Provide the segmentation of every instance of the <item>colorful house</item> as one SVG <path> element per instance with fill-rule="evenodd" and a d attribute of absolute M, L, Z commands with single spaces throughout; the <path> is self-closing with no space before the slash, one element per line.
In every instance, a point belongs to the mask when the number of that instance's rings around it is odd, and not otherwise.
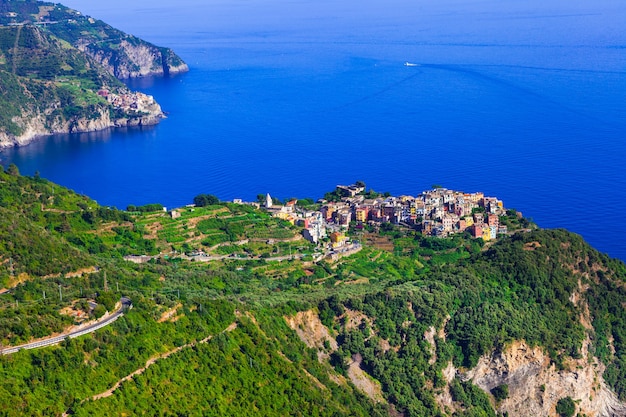
<path fill-rule="evenodd" d="M 330 234 L 330 238 L 332 247 L 335 248 L 339 247 L 344 245 L 347 239 L 345 235 L 345 234 L 339 232 L 335 232 Z"/>

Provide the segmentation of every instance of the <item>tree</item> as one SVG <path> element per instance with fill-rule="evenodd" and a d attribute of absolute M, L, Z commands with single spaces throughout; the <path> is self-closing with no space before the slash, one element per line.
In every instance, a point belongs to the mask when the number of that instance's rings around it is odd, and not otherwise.
<path fill-rule="evenodd" d="M 560 399 L 557 403 L 556 408 L 557 413 L 562 417 L 573 417 L 576 410 L 576 406 L 572 398 L 568 396 Z"/>
<path fill-rule="evenodd" d="M 20 174 L 18 167 L 14 164 L 12 163 L 8 166 L 7 173 L 13 176 L 19 176 Z"/>
<path fill-rule="evenodd" d="M 96 298 L 96 302 L 104 307 L 106 311 L 113 311 L 114 308 L 117 300 L 117 296 L 114 293 L 110 292 L 104 292 L 99 294 Z"/>
<path fill-rule="evenodd" d="M 220 201 L 216 196 L 207 194 L 201 194 L 194 197 L 193 203 L 198 207 L 202 207 L 212 205 L 219 204 Z"/>
<path fill-rule="evenodd" d="M 101 317 L 106 313 L 106 309 L 103 305 L 99 304 L 98 304 L 94 309 L 92 313 L 95 318 L 99 318 Z"/>
<path fill-rule="evenodd" d="M 300 207 L 305 207 L 310 206 L 315 204 L 315 201 L 311 198 L 304 198 L 302 199 L 298 199 L 296 205 Z"/>

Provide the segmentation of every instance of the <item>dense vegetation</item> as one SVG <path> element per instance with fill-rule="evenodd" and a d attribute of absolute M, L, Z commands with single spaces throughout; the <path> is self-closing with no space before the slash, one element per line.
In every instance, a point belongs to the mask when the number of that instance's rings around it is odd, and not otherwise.
<path fill-rule="evenodd" d="M 563 230 L 537 230 L 514 234 L 488 246 L 465 236 L 447 240 L 426 238 L 408 229 L 385 226 L 378 232 L 353 231 L 366 247 L 350 257 L 312 261 L 318 249 L 298 238 L 298 229 L 249 206 L 202 198 L 203 206 L 179 208 L 175 217 L 154 205 L 133 208 L 133 213 L 99 206 L 94 201 L 37 177 L 23 177 L 13 165 L 0 173 L 0 285 L 9 291 L 0 294 L 0 343 L 5 347 L 50 334 L 85 319 L 97 318 L 124 294 L 133 300 L 133 309 L 107 328 L 54 347 L 0 356 L 0 415 L 59 415 L 68 410 L 78 415 L 108 415 L 158 413 L 165 415 L 388 415 L 398 412 L 408 416 L 495 416 L 494 405 L 510 394 L 505 383 L 488 392 L 456 377 L 449 381 L 443 371 L 451 362 L 462 371 L 473 367 L 480 357 L 519 339 L 544 348 L 558 369 L 567 369 L 567 357 L 580 358 L 582 341 L 589 335 L 578 319 L 586 303 L 593 323 L 591 352 L 607 365 L 605 379 L 623 400 L 626 396 L 626 317 L 624 311 L 626 266 L 590 248 L 580 237 Z M 327 340 L 317 348 L 308 348 L 283 319 L 304 311 L 313 311 L 330 331 L 337 348 Z M 352 385 L 350 373 L 355 361 L 380 388 L 382 400 L 374 404 Z M 175 352 L 124 383 L 110 397 L 89 401 L 153 358 L 167 352 Z M 122 259 L 127 254 L 154 255 L 148 263 L 134 264 Z M 448 409 L 441 407 L 438 397 L 448 391 L 454 404 Z M 564 398 L 558 411 L 569 415 L 572 404 Z M 195 262 L 198 250 L 211 257 L 210 262 Z M 573 303 L 574 292 L 582 301 Z"/>

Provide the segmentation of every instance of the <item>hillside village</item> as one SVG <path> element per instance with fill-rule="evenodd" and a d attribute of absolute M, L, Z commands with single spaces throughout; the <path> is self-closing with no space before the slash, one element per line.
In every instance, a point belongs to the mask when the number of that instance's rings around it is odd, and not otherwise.
<path fill-rule="evenodd" d="M 316 243 L 329 236 L 332 247 L 340 247 L 348 240 L 345 233 L 351 224 L 358 229 L 368 228 L 379 229 L 384 222 L 414 228 L 426 236 L 443 237 L 458 233 L 469 232 L 473 238 L 481 238 L 485 241 L 494 240 L 498 235 L 508 233 L 507 226 L 500 224 L 500 216 L 507 214 L 503 202 L 495 197 L 487 197 L 482 192 L 468 193 L 439 187 L 424 191 L 416 196 L 385 196 L 366 192 L 364 184 L 344 186 L 339 184 L 331 195 L 335 201 L 324 199 L 320 200 L 321 208 L 316 211 L 310 210 L 297 206 L 297 200 L 292 200 L 283 205 L 275 204 L 271 196 L 267 193 L 264 204 L 258 204 L 273 216 L 303 227 L 303 235 L 309 241 Z M 520 218 L 522 213 L 516 213 Z"/>

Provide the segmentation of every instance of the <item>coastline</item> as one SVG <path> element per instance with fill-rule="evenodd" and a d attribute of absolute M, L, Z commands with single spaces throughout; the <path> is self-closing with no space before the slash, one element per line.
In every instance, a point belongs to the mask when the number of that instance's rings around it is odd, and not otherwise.
<path fill-rule="evenodd" d="M 51 122 L 46 119 L 46 110 L 40 111 L 33 116 L 25 115 L 16 122 L 23 127 L 23 133 L 18 136 L 5 132 L 0 132 L 0 152 L 4 149 L 25 146 L 41 138 L 57 134 L 84 133 L 100 131 L 111 128 L 157 125 L 166 115 L 153 97 L 139 92 L 135 92 L 122 95 L 108 94 L 109 106 L 100 108 L 98 113 L 99 117 L 90 119 L 84 118 L 65 120 L 61 121 L 55 120 Z M 122 111 L 126 117 L 111 118 L 111 110 Z M 136 113 L 135 117 L 131 113 Z"/>

